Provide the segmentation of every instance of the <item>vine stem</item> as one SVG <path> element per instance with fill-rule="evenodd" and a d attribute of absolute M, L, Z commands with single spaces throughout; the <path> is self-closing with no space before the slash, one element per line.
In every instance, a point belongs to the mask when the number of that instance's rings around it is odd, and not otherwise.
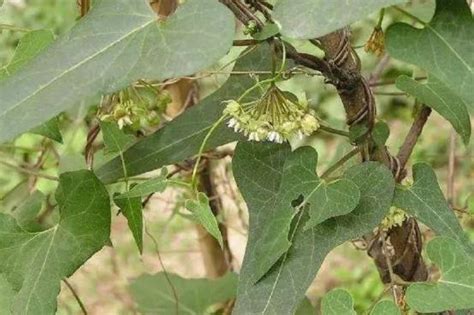
<path fill-rule="evenodd" d="M 176 289 L 170 278 L 167 270 L 162 259 L 159 249 L 158 242 L 155 238 L 149 231 L 145 223 L 144 229 L 147 236 L 151 239 L 154 244 L 155 250 L 160 264 L 163 270 L 166 280 L 170 287 L 172 291 L 172 293 L 175 299 L 175 307 L 176 315 L 179 315 L 179 297 L 177 293 Z"/>
<path fill-rule="evenodd" d="M 194 190 L 196 190 L 197 186 L 197 173 L 202 157 L 205 147 L 206 146 L 208 142 L 210 137 L 217 128 L 224 120 L 228 118 L 228 116 L 226 115 L 222 115 L 212 126 L 206 135 L 202 143 L 198 152 L 197 159 L 193 169 L 191 180 L 191 185 Z"/>
<path fill-rule="evenodd" d="M 338 135 L 346 137 L 349 137 L 349 132 L 347 132 L 343 130 L 336 129 L 325 125 L 320 125 L 319 128 L 319 130 L 329 133 Z"/>
<path fill-rule="evenodd" d="M 79 306 L 84 315 L 88 315 L 87 309 L 86 308 L 80 297 L 74 288 L 65 277 L 63 280 L 63 281 L 73 295 Z"/>

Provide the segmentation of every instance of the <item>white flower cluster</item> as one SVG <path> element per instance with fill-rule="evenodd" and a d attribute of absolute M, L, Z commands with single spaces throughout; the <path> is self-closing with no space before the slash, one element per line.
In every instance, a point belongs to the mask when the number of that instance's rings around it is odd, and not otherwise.
<path fill-rule="evenodd" d="M 304 105 L 293 102 L 286 97 L 284 93 L 275 86 L 272 86 L 261 99 L 251 103 L 241 104 L 233 100 L 228 102 L 223 113 L 231 117 L 227 124 L 231 128 L 236 132 L 241 132 L 251 141 L 263 141 L 267 140 L 273 142 L 282 143 L 296 136 L 300 138 L 310 135 L 319 128 L 319 124 L 318 120 L 315 116 L 315 112 Z"/>
<path fill-rule="evenodd" d="M 401 226 L 402 226 L 403 222 L 408 218 L 407 214 L 401 209 L 395 207 L 391 207 L 389 214 L 384 218 L 381 224 L 383 230 L 388 230 L 394 227 Z"/>

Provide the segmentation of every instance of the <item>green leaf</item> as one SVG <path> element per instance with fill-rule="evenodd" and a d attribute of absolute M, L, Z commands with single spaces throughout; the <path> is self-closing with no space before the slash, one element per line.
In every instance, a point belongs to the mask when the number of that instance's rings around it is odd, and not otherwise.
<path fill-rule="evenodd" d="M 0 83 L 0 94 L 2 98 L 0 105 L 0 142 L 6 141 L 27 130 L 51 118 L 80 101 L 119 90 L 138 79 L 163 79 L 188 75 L 213 64 L 230 50 L 234 36 L 235 26 L 233 15 L 223 4 L 213 0 L 191 0 L 180 6 L 175 14 L 164 21 L 159 21 L 146 0 L 102 0 L 94 5 L 92 11 L 71 30 L 47 49 L 24 69 Z"/>
<path fill-rule="evenodd" d="M 125 151 L 126 147 L 130 145 L 134 140 L 134 136 L 126 134 L 118 127 L 116 123 L 112 122 L 100 121 L 100 128 L 102 132 L 103 136 L 103 140 L 107 153 L 122 153 Z"/>
<path fill-rule="evenodd" d="M 54 34 L 49 30 L 38 30 L 29 32 L 24 36 L 20 40 L 13 57 L 9 64 L 0 70 L 0 80 L 4 79 L 16 72 L 20 69 L 32 59 L 38 55 L 48 46 L 54 41 Z M 45 123 L 37 127 L 30 130 L 31 133 L 41 135 L 51 139 L 59 143 L 63 142 L 62 136 L 59 129 L 58 118 L 54 117 Z"/>
<path fill-rule="evenodd" d="M 12 286 L 5 277 L 4 275 L 0 274 L 0 315 L 10 315 L 12 314 L 10 310 L 12 301 L 15 296 L 15 292 Z"/>
<path fill-rule="evenodd" d="M 197 200 L 190 199 L 185 201 L 185 206 L 192 214 L 194 219 L 206 229 L 219 243 L 222 248 L 223 246 L 223 240 L 218 224 L 217 220 L 211 209 L 209 205 L 209 200 L 207 196 L 203 193 L 198 193 Z"/>
<path fill-rule="evenodd" d="M 431 241 L 427 246 L 427 254 L 431 261 L 440 267 L 443 276 L 435 283 L 417 283 L 412 285 L 407 289 L 406 296 L 406 303 L 414 310 L 421 313 L 436 313 L 451 310 L 462 310 L 474 308 L 474 261 L 473 257 L 468 255 L 455 239 L 439 237 Z"/>
<path fill-rule="evenodd" d="M 141 255 L 143 252 L 143 218 L 141 197 L 118 198 L 122 195 L 118 195 L 114 197 L 114 201 L 117 206 L 121 209 L 122 214 L 126 217 L 128 224 L 129 228 L 131 231 L 140 253 Z"/>
<path fill-rule="evenodd" d="M 272 23 L 266 23 L 260 31 L 253 35 L 251 36 L 255 39 L 261 41 L 265 40 L 269 38 L 278 34 L 279 32 L 279 28 L 276 24 Z"/>
<path fill-rule="evenodd" d="M 27 33 L 21 38 L 15 51 L 15 53 L 11 61 L 5 66 L 0 70 L 0 81 L 6 78 L 10 75 L 22 68 L 25 64 L 35 57 L 48 46 L 53 42 L 54 38 L 54 34 L 49 30 L 35 30 Z"/>
<path fill-rule="evenodd" d="M 18 225 L 25 230 L 31 232 L 39 231 L 40 227 L 37 221 L 37 217 L 42 207 L 45 200 L 45 195 L 39 191 L 36 191 L 31 195 L 17 208 L 10 214 L 15 218 Z"/>
<path fill-rule="evenodd" d="M 161 176 L 148 180 L 142 183 L 138 184 L 133 187 L 128 191 L 115 197 L 115 199 L 133 198 L 142 197 L 155 193 L 162 192 L 166 189 L 167 185 L 167 180 L 166 176 L 161 175 Z"/>
<path fill-rule="evenodd" d="M 59 128 L 59 122 L 58 117 L 55 117 L 37 127 L 30 130 L 29 132 L 36 134 L 41 135 L 62 144 L 63 140 L 61 132 Z"/>
<path fill-rule="evenodd" d="M 273 17 L 280 24 L 282 35 L 293 38 L 305 39 L 316 38 L 335 31 L 366 17 L 368 15 L 382 8 L 404 2 L 404 0 L 334 0 L 330 1 L 324 0 L 281 0 L 275 5 Z"/>
<path fill-rule="evenodd" d="M 401 315 L 401 311 L 400 310 L 394 302 L 389 300 L 382 300 L 376 304 L 370 314 L 371 315 Z"/>
<path fill-rule="evenodd" d="M 437 181 L 436 175 L 430 166 L 424 163 L 418 163 L 413 166 L 413 170 L 414 184 L 409 187 L 399 186 L 396 190 L 393 202 L 395 206 L 405 210 L 410 214 L 416 217 L 423 223 L 432 229 L 437 235 L 449 237 L 457 240 L 469 253 L 474 253 L 474 249 L 472 244 L 463 230 L 456 216 L 445 199 Z"/>
<path fill-rule="evenodd" d="M 303 299 L 326 255 L 336 246 L 370 232 L 379 224 L 390 208 L 395 184 L 391 172 L 381 164 L 372 162 L 362 164 L 347 170 L 343 178 L 352 181 L 358 186 L 360 193 L 360 201 L 355 210 L 348 214 L 332 218 L 307 231 L 303 227 L 309 217 L 304 211 L 302 216 L 297 216 L 292 225 L 292 244 L 290 248 L 259 282 L 254 282 L 254 274 L 262 254 L 257 255 L 252 250 L 259 240 L 258 236 L 276 214 L 272 211 L 267 211 L 278 199 L 278 193 L 283 176 L 284 164 L 291 154 L 290 148 L 286 145 L 266 144 L 257 144 L 242 142 L 237 147 L 233 161 L 234 177 L 249 209 L 249 238 L 239 280 L 238 295 L 234 314 L 293 314 Z"/>
<path fill-rule="evenodd" d="M 386 42 L 387 50 L 391 56 L 409 63 L 419 66 L 438 79 L 449 89 L 464 100 L 471 110 L 474 110 L 474 90 L 471 85 L 474 80 L 474 40 L 474 22 L 469 6 L 465 0 L 437 0 L 436 12 L 431 22 L 422 29 L 418 29 L 408 24 L 399 23 L 391 26 L 386 33 Z"/>
<path fill-rule="evenodd" d="M 304 298 L 302 302 L 299 306 L 295 313 L 295 315 L 315 315 L 316 313 L 314 306 L 313 306 L 308 298 Z"/>
<path fill-rule="evenodd" d="M 380 121 L 375 124 L 375 125 L 372 132 L 372 137 L 374 141 L 378 147 L 382 147 L 385 146 L 386 142 L 388 139 L 390 135 L 390 131 L 389 127 L 385 122 L 381 121 Z"/>
<path fill-rule="evenodd" d="M 401 90 L 406 92 L 415 97 L 424 104 L 432 108 L 450 122 L 454 128 L 461 136 L 466 146 L 469 142 L 471 134 L 471 123 L 466 103 L 459 97 L 445 86 L 443 83 L 431 76 L 427 84 L 420 83 L 406 76 L 400 76 L 396 82 L 396 86 Z"/>
<path fill-rule="evenodd" d="M 162 272 L 154 275 L 143 275 L 132 282 L 129 288 L 141 314 L 166 315 L 170 314 L 191 315 L 197 315 L 208 314 L 210 308 L 214 305 L 225 302 L 234 297 L 236 289 L 237 277 L 234 273 L 229 273 L 222 277 L 214 280 L 206 279 L 186 279 L 174 274 L 167 273 L 172 286 L 170 286 L 165 274 Z M 177 304 L 173 288 L 177 296 Z"/>
<path fill-rule="evenodd" d="M 355 315 L 357 314 L 354 309 L 354 304 L 353 299 L 349 292 L 345 290 L 341 289 L 334 289 L 325 295 L 321 303 L 321 311 L 322 315 Z"/>
<path fill-rule="evenodd" d="M 253 207 L 249 203 L 249 211 L 258 212 L 273 213 L 273 215 L 261 229 L 255 230 L 254 235 L 258 241 L 248 246 L 247 251 L 250 255 L 257 257 L 253 274 L 253 281 L 256 282 L 267 273 L 270 268 L 288 249 L 291 245 L 291 239 L 289 239 L 291 222 L 297 219 L 302 211 L 308 210 L 310 218 L 305 225 L 305 229 L 309 229 L 323 222 L 332 217 L 344 215 L 355 209 L 360 199 L 360 193 L 357 185 L 347 179 L 341 179 L 328 183 L 318 177 L 315 171 L 317 163 L 317 153 L 312 147 L 302 147 L 289 155 L 284 165 L 281 182 L 274 203 L 270 203 L 267 207 Z M 298 206 L 292 205 L 292 201 L 297 200 L 301 195 L 301 199 Z"/>
<path fill-rule="evenodd" d="M 123 154 L 128 176 L 133 176 L 179 162 L 191 157 L 199 152 L 200 146 L 204 138 L 216 121 L 221 117 L 224 106 L 223 101 L 237 98 L 247 89 L 254 85 L 255 81 L 248 76 L 232 76 L 218 91 L 206 98 L 199 104 L 191 108 L 154 134 L 137 143 Z M 267 57 L 272 53 L 266 43 L 239 59 L 235 67 L 235 71 L 255 71 L 271 69 L 271 58 Z M 237 140 L 241 138 L 237 133 L 223 124 L 217 128 L 211 136 L 205 149 L 208 150 Z M 117 158 L 101 167 L 97 172 L 100 179 L 107 183 L 113 182 L 123 177 L 122 161 Z M 251 94 L 248 99 L 253 99 L 257 94 Z"/>
<path fill-rule="evenodd" d="M 79 171 L 72 173 L 66 173 L 61 175 L 56 197 L 59 206 L 60 218 L 58 225 L 38 233 L 30 233 L 23 230 L 16 222 L 14 218 L 4 214 L 0 214 L 0 274 L 4 275 L 16 292 L 12 304 L 12 314 L 53 314 L 56 310 L 56 297 L 59 293 L 61 280 L 71 275 L 88 259 L 105 245 L 109 239 L 111 218 L 108 192 L 100 181 L 90 171 Z"/>

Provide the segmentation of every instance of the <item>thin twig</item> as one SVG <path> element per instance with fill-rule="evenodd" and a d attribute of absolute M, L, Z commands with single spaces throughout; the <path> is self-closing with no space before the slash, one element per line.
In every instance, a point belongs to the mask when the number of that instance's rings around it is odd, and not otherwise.
<path fill-rule="evenodd" d="M 53 181 L 59 181 L 59 178 L 54 176 L 49 175 L 36 172 L 10 163 L 5 161 L 0 160 L 0 164 L 13 169 L 21 173 L 27 174 L 33 176 L 39 177 L 40 178 L 47 179 Z"/>
<path fill-rule="evenodd" d="M 428 107 L 423 104 L 420 111 L 412 125 L 406 137 L 404 142 L 399 151 L 397 157 L 400 163 L 400 167 L 403 171 L 411 155 L 421 133 L 425 125 L 432 110 Z"/>
<path fill-rule="evenodd" d="M 25 28 L 16 26 L 7 24 L 0 24 L 0 30 L 6 30 L 22 32 L 29 32 L 32 30 Z"/>
<path fill-rule="evenodd" d="M 160 264 L 163 270 L 166 280 L 170 287 L 175 300 L 175 307 L 176 315 L 179 315 L 179 298 L 176 289 L 171 280 L 162 259 L 159 249 L 158 243 L 156 239 L 154 237 L 149 231 L 146 224 L 145 223 L 144 229 L 146 234 L 152 241 L 154 243 L 155 251 L 157 255 Z"/>
<path fill-rule="evenodd" d="M 65 284 L 69 289 L 73 295 L 78 304 L 82 311 L 84 315 L 88 315 L 88 313 L 85 306 L 80 297 L 74 288 L 68 281 L 65 277 L 63 280 L 63 281 Z"/>
<path fill-rule="evenodd" d="M 388 85 L 392 85 L 396 83 L 396 79 L 389 79 L 391 80 L 386 80 L 375 82 L 370 82 L 369 86 L 370 85 L 372 87 L 384 86 Z M 419 81 L 426 80 L 427 78 L 426 76 L 422 76 L 420 77 L 415 77 L 414 80 Z"/>
<path fill-rule="evenodd" d="M 349 137 L 349 132 L 342 130 L 336 129 L 328 126 L 322 125 L 320 125 L 319 128 L 319 130 L 329 133 L 334 134 L 340 135 L 345 137 Z"/>

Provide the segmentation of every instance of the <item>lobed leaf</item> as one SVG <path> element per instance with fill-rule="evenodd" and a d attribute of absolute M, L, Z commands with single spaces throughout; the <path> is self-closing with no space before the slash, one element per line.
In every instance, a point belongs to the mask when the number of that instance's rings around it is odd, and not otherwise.
<path fill-rule="evenodd" d="M 432 76 L 430 78 L 427 84 L 420 83 L 406 76 L 401 76 L 396 80 L 396 85 L 399 89 L 412 95 L 425 105 L 430 107 L 436 111 L 447 120 L 449 121 L 457 132 L 462 138 L 466 146 L 469 142 L 471 134 L 471 123 L 466 102 L 450 90 L 441 82 Z"/>
<path fill-rule="evenodd" d="M 191 0 L 180 6 L 175 14 L 164 21 L 159 21 L 146 0 L 104 0 L 96 3 L 90 13 L 84 18 L 69 32 L 44 51 L 25 68 L 0 83 L 0 142 L 6 141 L 31 128 L 44 122 L 81 101 L 119 90 L 138 79 L 164 79 L 191 74 L 212 64 L 225 55 L 232 45 L 235 27 L 233 15 L 223 4 L 212 0 Z"/>
<path fill-rule="evenodd" d="M 56 297 L 59 293 L 61 280 L 71 275 L 88 259 L 108 242 L 110 233 L 110 224 L 111 218 L 108 192 L 100 181 L 90 171 L 80 171 L 61 175 L 56 197 L 59 207 L 60 219 L 57 225 L 47 230 L 37 233 L 31 233 L 24 230 L 18 225 L 13 217 L 0 213 L 0 274 L 8 280 L 15 292 L 15 295 L 9 306 L 0 305 L 0 309 L 7 307 L 14 314 L 54 314 L 56 310 Z"/>
<path fill-rule="evenodd" d="M 332 218 L 308 230 L 304 230 L 304 224 L 309 218 L 305 211 L 295 218 L 290 229 L 292 244 L 288 250 L 256 284 L 254 275 L 258 267 L 259 257 L 252 250 L 262 229 L 275 217 L 274 212 L 264 211 L 276 202 L 283 177 L 284 164 L 292 153 L 287 145 L 242 143 L 237 146 L 233 162 L 234 175 L 238 186 L 249 208 L 249 238 L 239 280 L 238 293 L 234 314 L 293 314 L 303 299 L 326 255 L 338 245 L 372 231 L 380 222 L 389 210 L 393 196 L 395 183 L 391 172 L 383 165 L 373 162 L 365 163 L 348 169 L 343 177 L 356 184 L 360 192 L 360 201 L 355 210 L 348 214 Z"/>
<path fill-rule="evenodd" d="M 430 22 L 422 29 L 418 29 L 408 24 L 400 23 L 391 26 L 386 33 L 386 42 L 387 50 L 392 57 L 419 66 L 438 79 L 449 89 L 464 100 L 471 112 L 474 110 L 474 91 L 472 87 L 474 80 L 474 40 L 474 21 L 470 8 L 465 0 L 436 0 L 436 13 Z"/>
<path fill-rule="evenodd" d="M 474 253 L 474 248 L 468 237 L 464 232 L 456 216 L 445 199 L 437 181 L 436 175 L 430 166 L 424 163 L 418 163 L 413 166 L 413 172 L 414 182 L 412 186 L 408 187 L 400 186 L 396 188 L 393 204 L 397 207 L 403 209 L 418 219 L 433 230 L 437 235 L 449 237 L 456 240 L 464 247 L 467 252 Z"/>
<path fill-rule="evenodd" d="M 468 255 L 463 248 L 457 241 L 450 238 L 438 237 L 431 241 L 427 246 L 427 255 L 435 264 L 439 266 L 442 272 L 442 277 L 435 283 L 419 283 L 413 284 L 407 289 L 406 296 L 406 301 L 410 308 L 421 313 L 435 313 L 456 310 L 468 310 L 474 308 L 474 260 L 472 255 Z"/>

